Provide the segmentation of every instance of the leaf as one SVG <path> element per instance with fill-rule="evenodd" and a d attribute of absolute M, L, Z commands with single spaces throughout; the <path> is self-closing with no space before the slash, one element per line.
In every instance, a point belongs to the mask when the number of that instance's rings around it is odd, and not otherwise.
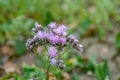
<path fill-rule="evenodd" d="M 38 76 L 39 80 L 44 80 L 45 78 L 45 76 L 43 72 L 41 71 L 43 70 L 36 69 L 36 72 L 35 73 L 37 78 Z"/>
<path fill-rule="evenodd" d="M 109 72 L 108 64 L 107 61 L 105 61 L 102 68 L 103 73 L 102 74 L 104 79 L 108 76 L 110 75 Z"/>
<path fill-rule="evenodd" d="M 96 64 L 95 67 L 95 74 L 98 80 L 105 80 L 108 76 L 109 78 L 109 70 L 108 65 L 106 60 L 104 63 L 105 64 Z"/>
<path fill-rule="evenodd" d="M 95 74 L 98 80 L 104 80 L 102 76 L 102 71 L 100 65 L 96 65 L 95 68 Z"/>
<path fill-rule="evenodd" d="M 23 72 L 23 76 L 27 79 L 32 78 L 35 76 L 35 72 L 36 68 L 34 65 L 30 66 L 25 64 L 23 64 L 23 69 L 22 67 Z"/>
<path fill-rule="evenodd" d="M 115 38 L 115 44 L 116 48 L 120 51 L 120 32 L 118 32 Z"/>
<path fill-rule="evenodd" d="M 25 80 L 23 76 L 17 75 L 15 75 L 15 80 Z"/>
<path fill-rule="evenodd" d="M 79 75 L 78 74 L 74 72 L 72 78 L 72 80 L 79 80 Z"/>
<path fill-rule="evenodd" d="M 4 39 L 2 35 L 1 34 L 0 32 L 0 45 L 4 43 Z"/>
<path fill-rule="evenodd" d="M 105 38 L 105 36 L 106 30 L 100 27 L 99 30 L 99 39 L 103 41 Z"/>
<path fill-rule="evenodd" d="M 85 65 L 84 66 L 84 61 L 80 55 L 77 55 L 76 57 L 78 61 L 78 65 L 83 68 Z"/>

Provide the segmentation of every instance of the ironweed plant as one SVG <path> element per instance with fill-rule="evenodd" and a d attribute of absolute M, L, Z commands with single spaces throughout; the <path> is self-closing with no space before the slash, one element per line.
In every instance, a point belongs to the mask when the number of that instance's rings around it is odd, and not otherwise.
<path fill-rule="evenodd" d="M 45 74 L 46 74 L 46 80 L 48 80 L 49 79 L 50 67 L 54 67 L 56 66 L 61 70 L 63 70 L 65 67 L 64 61 L 62 59 L 62 55 L 65 54 L 66 50 L 67 49 L 74 48 L 80 51 L 83 51 L 83 45 L 79 44 L 79 41 L 74 35 L 70 34 L 67 33 L 67 26 L 59 24 L 55 23 L 57 22 L 52 22 L 48 24 L 49 29 L 43 29 L 43 26 L 39 24 L 36 21 L 35 26 L 32 30 L 34 33 L 35 31 L 35 36 L 32 38 L 27 40 L 27 41 L 26 45 L 28 50 L 32 51 L 36 56 L 39 59 L 41 59 L 40 63 L 41 62 L 42 64 L 41 65 Z M 43 46 L 44 47 L 44 51 L 43 52 L 45 53 L 37 53 L 37 49 L 39 46 Z M 42 61 L 43 59 L 46 60 L 47 63 L 44 63 Z"/>

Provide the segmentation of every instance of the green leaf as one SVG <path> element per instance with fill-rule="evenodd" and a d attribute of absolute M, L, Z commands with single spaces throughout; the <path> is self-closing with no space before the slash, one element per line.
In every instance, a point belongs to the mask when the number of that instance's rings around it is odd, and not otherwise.
<path fill-rule="evenodd" d="M 109 70 L 107 61 L 105 61 L 102 68 L 103 73 L 102 73 L 104 80 L 108 75 L 109 77 Z"/>
<path fill-rule="evenodd" d="M 72 78 L 72 80 L 79 80 L 79 75 L 78 74 L 74 72 Z"/>
<path fill-rule="evenodd" d="M 43 70 L 36 69 L 36 73 L 35 71 L 36 75 L 36 77 L 40 78 L 38 79 L 40 80 L 44 80 L 45 78 L 45 74 L 41 71 Z"/>
<path fill-rule="evenodd" d="M 95 74 L 98 80 L 104 80 L 102 76 L 102 71 L 100 65 L 96 65 L 95 68 Z"/>
<path fill-rule="evenodd" d="M 4 39 L 0 33 L 0 45 L 4 43 Z"/>
<path fill-rule="evenodd" d="M 15 80 L 25 80 L 24 77 L 16 74 L 15 76 Z"/>
<path fill-rule="evenodd" d="M 106 60 L 104 63 L 105 64 L 98 64 L 94 65 L 95 69 L 95 74 L 98 80 L 104 80 L 108 77 L 109 80 L 109 70 L 108 65 Z"/>
<path fill-rule="evenodd" d="M 115 38 L 115 44 L 116 48 L 120 51 L 120 32 L 118 32 Z"/>
<path fill-rule="evenodd" d="M 23 64 L 23 69 L 22 67 L 23 72 L 23 76 L 27 79 L 32 78 L 34 78 L 35 74 L 36 67 L 34 65 L 30 66 L 25 64 Z"/>
<path fill-rule="evenodd" d="M 99 38 L 100 40 L 104 40 L 105 38 L 105 36 L 106 30 L 100 27 L 99 30 Z"/>
<path fill-rule="evenodd" d="M 84 61 L 82 57 L 80 55 L 76 55 L 76 57 L 78 61 L 78 65 L 83 68 L 85 65 L 84 66 Z"/>

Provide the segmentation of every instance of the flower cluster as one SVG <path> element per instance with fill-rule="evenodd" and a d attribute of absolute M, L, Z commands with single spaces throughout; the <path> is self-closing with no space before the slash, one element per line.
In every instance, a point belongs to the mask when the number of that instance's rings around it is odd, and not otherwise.
<path fill-rule="evenodd" d="M 67 31 L 67 27 L 64 25 L 59 25 L 54 22 L 52 22 L 48 25 L 49 27 L 49 29 L 48 30 L 44 30 L 43 27 L 36 22 L 35 25 L 36 26 L 32 29 L 36 34 L 32 39 L 28 39 L 26 44 L 27 48 L 27 49 L 32 50 L 36 49 L 38 46 L 42 45 L 46 47 L 47 49 L 48 54 L 50 58 L 50 61 L 51 65 L 58 65 L 61 69 L 65 67 L 65 65 L 63 65 L 63 61 L 61 60 L 57 60 L 57 56 L 60 54 L 59 51 L 62 51 L 65 46 L 66 48 L 66 46 L 71 44 L 73 48 L 77 49 L 77 50 L 81 51 L 83 50 L 82 47 L 83 47 L 80 43 L 79 45 L 79 40 L 73 35 L 68 35 Z"/>

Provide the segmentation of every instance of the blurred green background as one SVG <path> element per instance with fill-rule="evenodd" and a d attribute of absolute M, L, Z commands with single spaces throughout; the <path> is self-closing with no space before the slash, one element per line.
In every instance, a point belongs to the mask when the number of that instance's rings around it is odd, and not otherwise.
<path fill-rule="evenodd" d="M 27 0 L 22 1 L 20 0 L 0 0 L 0 45 L 8 44 L 13 45 L 15 45 L 15 42 L 19 40 L 22 40 L 27 38 L 31 35 L 31 29 L 34 25 L 34 22 L 37 21 L 41 24 L 46 25 L 50 22 L 53 21 L 55 21 L 59 23 L 63 23 L 67 25 L 73 30 L 71 31 L 75 31 L 82 36 L 86 33 L 87 33 L 86 30 L 91 28 L 95 29 L 95 31 L 97 30 L 97 32 L 98 33 L 94 32 L 93 33 L 98 36 L 99 39 L 103 40 L 106 32 L 107 31 L 113 30 L 114 26 L 114 22 L 120 22 L 120 4 L 119 0 L 73 0 L 31 0 L 33 1 Z"/>
<path fill-rule="evenodd" d="M 52 21 L 59 23 L 61 23 L 67 25 L 69 28 L 69 32 L 77 35 L 77 37 L 83 39 L 87 37 L 90 38 L 90 37 L 94 37 L 99 41 L 107 43 L 106 40 L 106 36 L 108 36 L 112 34 L 116 34 L 113 36 L 114 40 L 114 44 L 111 45 L 115 46 L 117 52 L 120 52 L 120 0 L 0 0 L 0 43 L 1 51 L 0 53 L 7 53 L 7 52 L 4 52 L 8 50 L 8 55 L 11 56 L 17 55 L 18 56 L 26 53 L 26 49 L 25 45 L 26 39 L 27 39 L 34 35 L 31 31 L 31 30 L 34 26 L 34 24 L 36 21 L 41 24 L 45 26 L 46 26 Z"/>

